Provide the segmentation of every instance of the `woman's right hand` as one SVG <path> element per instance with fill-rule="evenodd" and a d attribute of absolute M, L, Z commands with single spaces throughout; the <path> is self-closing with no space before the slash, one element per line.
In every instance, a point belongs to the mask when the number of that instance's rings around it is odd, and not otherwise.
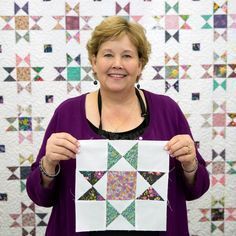
<path fill-rule="evenodd" d="M 79 152 L 79 141 L 71 135 L 68 133 L 63 132 L 61 133 L 53 133 L 49 138 L 47 141 L 46 148 L 46 152 L 44 158 L 44 163 L 51 166 L 51 167 L 55 167 L 61 160 L 68 160 L 72 158 L 75 158 L 77 153 Z"/>

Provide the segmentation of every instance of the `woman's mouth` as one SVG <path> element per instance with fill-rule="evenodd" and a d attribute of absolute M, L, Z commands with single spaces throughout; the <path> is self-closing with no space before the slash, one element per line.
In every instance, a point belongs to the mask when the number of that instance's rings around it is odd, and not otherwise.
<path fill-rule="evenodd" d="M 108 76 L 110 77 L 117 78 L 120 79 L 118 78 L 123 78 L 127 76 L 127 74 L 121 74 L 113 73 L 109 73 Z"/>

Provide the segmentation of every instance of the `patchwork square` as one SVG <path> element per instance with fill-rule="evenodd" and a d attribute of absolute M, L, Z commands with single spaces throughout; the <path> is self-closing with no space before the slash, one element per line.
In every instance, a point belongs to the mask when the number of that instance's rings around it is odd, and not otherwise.
<path fill-rule="evenodd" d="M 19 122 L 19 130 L 22 131 L 32 131 L 32 118 L 30 117 L 20 117 L 18 118 Z"/>
<path fill-rule="evenodd" d="M 20 177 L 22 180 L 27 178 L 28 174 L 29 174 L 31 169 L 30 166 L 21 166 L 20 169 Z"/>
<path fill-rule="evenodd" d="M 200 51 L 200 43 L 193 43 L 192 46 L 193 51 Z"/>
<path fill-rule="evenodd" d="M 179 66 L 166 66 L 165 69 L 166 78 L 169 79 L 178 79 L 179 77 Z"/>
<path fill-rule="evenodd" d="M 30 81 L 31 79 L 31 75 L 30 68 L 28 67 L 17 67 L 16 70 L 17 77 L 17 81 Z"/>
<path fill-rule="evenodd" d="M 165 28 L 168 29 L 179 29 L 179 16 L 177 15 L 166 15 L 165 18 Z"/>
<path fill-rule="evenodd" d="M 44 47 L 44 53 L 51 53 L 52 51 L 52 45 L 50 44 L 45 44 Z"/>
<path fill-rule="evenodd" d="M 81 77 L 81 68 L 79 67 L 68 67 L 67 70 L 67 77 L 68 81 L 80 81 Z"/>
<path fill-rule="evenodd" d="M 135 226 L 135 201 L 131 202 L 131 204 L 127 206 L 126 207 L 125 209 L 120 212 L 108 201 L 107 200 L 106 209 L 106 214 L 107 216 L 106 221 L 106 225 L 107 227 L 120 216 L 121 216 L 125 219 L 133 226 Z"/>
<path fill-rule="evenodd" d="M 79 17 L 77 16 L 66 16 L 66 29 L 69 30 L 79 30 L 80 28 L 79 21 Z"/>
<path fill-rule="evenodd" d="M 0 193 L 0 201 L 7 201 L 8 199 L 8 195 L 5 193 Z"/>
<path fill-rule="evenodd" d="M 214 15 L 214 28 L 227 28 L 227 16 L 226 14 L 222 15 L 224 14 L 220 15 Z"/>
<path fill-rule="evenodd" d="M 27 16 L 15 16 L 15 29 L 18 30 L 28 30 L 29 28 L 29 17 Z"/>
<path fill-rule="evenodd" d="M 5 153 L 6 149 L 5 150 L 5 145 L 1 144 L 0 145 L 0 153 Z"/>
<path fill-rule="evenodd" d="M 217 113 L 213 114 L 213 126 L 218 127 L 225 127 L 226 125 L 226 115 L 222 113 Z"/>
<path fill-rule="evenodd" d="M 218 65 L 214 65 L 214 76 L 218 78 L 225 78 L 227 74 L 227 66 L 224 64 L 216 64 Z"/>
<path fill-rule="evenodd" d="M 22 224 L 25 228 L 25 226 L 30 226 L 34 227 L 36 222 L 35 221 L 35 214 L 33 213 L 25 213 L 23 214 L 22 215 Z"/>
<path fill-rule="evenodd" d="M 193 101 L 200 100 L 200 93 L 192 93 L 192 99 Z"/>
<path fill-rule="evenodd" d="M 217 208 L 215 209 L 211 209 L 211 220 L 214 221 L 223 221 L 224 219 L 224 208 Z"/>
<path fill-rule="evenodd" d="M 212 174 L 216 175 L 219 174 L 224 174 L 225 172 L 225 162 L 221 161 L 217 161 L 219 162 L 213 162 L 212 165 Z"/>
<path fill-rule="evenodd" d="M 107 199 L 110 200 L 126 200 L 135 199 L 136 187 L 136 181 L 137 173 L 135 172 L 125 172 L 127 171 L 122 172 L 116 171 L 109 171 L 108 173 L 107 192 Z"/>
<path fill-rule="evenodd" d="M 45 98 L 45 102 L 48 103 L 53 103 L 54 96 L 52 95 L 46 95 Z"/>

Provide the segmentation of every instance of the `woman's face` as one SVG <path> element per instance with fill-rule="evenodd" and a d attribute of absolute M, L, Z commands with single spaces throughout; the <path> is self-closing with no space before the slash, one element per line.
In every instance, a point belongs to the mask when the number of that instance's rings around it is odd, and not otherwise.
<path fill-rule="evenodd" d="M 96 57 L 95 55 L 92 60 L 92 64 L 93 70 L 96 74 L 98 80 L 99 80 L 101 88 L 105 89 L 110 91 L 117 92 L 128 89 L 133 88 L 138 76 L 140 75 L 142 70 L 142 66 L 138 56 L 137 48 L 132 44 L 127 35 L 125 35 L 118 39 L 106 41 L 100 47 Z"/>

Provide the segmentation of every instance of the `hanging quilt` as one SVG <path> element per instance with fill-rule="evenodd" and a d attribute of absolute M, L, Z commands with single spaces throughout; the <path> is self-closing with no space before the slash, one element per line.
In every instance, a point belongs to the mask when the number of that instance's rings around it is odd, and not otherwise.
<path fill-rule="evenodd" d="M 75 197 L 76 219 L 76 232 L 91 231 L 122 230 L 159 231 L 166 231 L 167 196 L 169 161 L 169 155 L 164 149 L 165 141 L 148 141 L 126 140 L 82 140 L 80 143 L 80 152 L 76 159 L 76 176 Z"/>

